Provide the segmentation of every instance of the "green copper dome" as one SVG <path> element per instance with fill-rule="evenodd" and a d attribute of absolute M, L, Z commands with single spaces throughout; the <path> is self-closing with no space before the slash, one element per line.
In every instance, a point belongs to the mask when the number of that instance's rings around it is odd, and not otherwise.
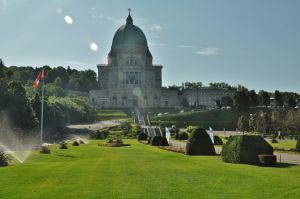
<path fill-rule="evenodd" d="M 114 36 L 112 44 L 112 48 L 118 47 L 124 45 L 138 45 L 143 46 L 147 48 L 147 40 L 144 33 L 143 32 L 140 28 L 134 25 L 133 26 L 133 21 L 131 15 L 130 17 L 130 13 L 126 20 L 126 25 L 121 26 L 116 32 Z"/>

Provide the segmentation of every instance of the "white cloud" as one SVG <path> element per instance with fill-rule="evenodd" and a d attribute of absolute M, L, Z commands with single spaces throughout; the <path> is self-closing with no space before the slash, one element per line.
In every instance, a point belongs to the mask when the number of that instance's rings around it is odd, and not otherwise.
<path fill-rule="evenodd" d="M 167 45 L 164 43 L 148 42 L 149 46 L 152 47 L 156 46 L 157 47 L 163 47 Z"/>
<path fill-rule="evenodd" d="M 196 54 L 207 56 L 215 55 L 219 53 L 221 50 L 220 48 L 202 48 L 202 49 L 196 52 Z"/>
<path fill-rule="evenodd" d="M 69 16 L 67 14 L 64 18 L 65 22 L 68 24 L 72 24 L 73 23 L 73 19 Z"/>
<path fill-rule="evenodd" d="M 150 26 L 150 30 L 156 32 L 161 32 L 165 30 L 166 29 L 166 25 L 153 24 Z"/>
<path fill-rule="evenodd" d="M 89 45 L 91 50 L 96 52 L 97 50 L 98 52 L 98 46 L 95 42 L 91 42 Z"/>
<path fill-rule="evenodd" d="M 58 14 L 62 13 L 62 9 L 61 8 L 57 8 L 57 13 L 60 13 Z"/>

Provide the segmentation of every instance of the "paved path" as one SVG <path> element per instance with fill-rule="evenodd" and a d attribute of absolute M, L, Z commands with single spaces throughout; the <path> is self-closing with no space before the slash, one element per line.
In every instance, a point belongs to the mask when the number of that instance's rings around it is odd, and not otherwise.
<path fill-rule="evenodd" d="M 94 123 L 82 124 L 70 125 L 66 126 L 70 128 L 81 129 L 87 129 L 96 130 L 102 128 L 109 127 L 117 125 L 118 125 L 124 120 L 108 120 L 106 121 L 102 121 Z"/>
<path fill-rule="evenodd" d="M 277 162 L 287 163 L 292 164 L 300 164 L 300 154 L 287 153 L 281 152 L 277 152 L 277 151 L 273 153 L 277 156 Z M 185 149 L 186 144 L 187 143 L 183 141 L 171 140 L 170 143 L 173 146 Z M 220 146 L 215 146 L 215 149 L 218 155 L 222 151 L 222 147 Z"/>

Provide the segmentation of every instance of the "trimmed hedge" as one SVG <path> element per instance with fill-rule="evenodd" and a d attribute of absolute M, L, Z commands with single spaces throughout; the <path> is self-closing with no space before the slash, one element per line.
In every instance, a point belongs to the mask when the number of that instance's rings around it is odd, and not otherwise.
<path fill-rule="evenodd" d="M 101 129 L 103 130 L 97 130 L 93 135 L 92 133 L 91 138 L 96 139 L 106 139 L 108 136 L 110 132 L 107 130 L 105 129 Z"/>
<path fill-rule="evenodd" d="M 190 137 L 189 136 L 186 132 L 180 132 L 175 135 L 175 139 L 180 140 L 186 140 Z"/>
<path fill-rule="evenodd" d="M 260 136 L 250 135 L 237 135 L 233 136 L 230 136 L 226 144 L 224 145 L 223 146 L 221 155 L 224 162 L 237 163 L 254 164 L 259 165 L 260 163 L 258 156 L 258 155 L 263 154 L 268 155 L 266 154 L 273 155 L 273 149 L 271 145 Z"/>
<path fill-rule="evenodd" d="M 200 127 L 198 127 L 193 130 L 191 135 L 187 142 L 186 147 L 186 155 L 216 155 L 216 154 L 213 143 L 212 142 L 209 135 L 207 134 L 206 130 Z"/>
<path fill-rule="evenodd" d="M 147 140 L 148 138 L 148 136 L 144 133 L 142 132 L 138 134 L 138 138 L 136 138 L 140 141 L 141 140 Z"/>
<path fill-rule="evenodd" d="M 151 138 L 150 143 L 152 146 L 169 146 L 169 144 L 166 138 L 162 136 L 155 136 Z"/>
<path fill-rule="evenodd" d="M 62 142 L 61 144 L 60 142 L 60 146 L 59 149 L 68 149 L 67 143 L 66 142 Z"/>
<path fill-rule="evenodd" d="M 2 151 L 0 151 L 0 167 L 7 166 L 8 164 L 9 159 L 7 155 Z"/>
<path fill-rule="evenodd" d="M 51 152 L 49 147 L 47 146 L 41 146 L 40 149 L 40 153 L 43 154 L 50 154 Z"/>
<path fill-rule="evenodd" d="M 260 163 L 261 166 L 268 166 L 266 167 L 276 166 L 277 159 L 276 155 L 265 154 L 262 154 L 258 155 L 258 156 Z"/>
<path fill-rule="evenodd" d="M 219 136 L 215 135 L 214 136 L 214 145 L 223 145 L 223 141 L 222 140 Z"/>
<path fill-rule="evenodd" d="M 77 141 L 73 141 L 72 145 L 75 146 L 80 146 L 79 142 Z"/>
<path fill-rule="evenodd" d="M 298 137 L 297 140 L 296 147 L 296 151 L 299 152 L 300 152 L 300 134 L 296 137 Z"/>

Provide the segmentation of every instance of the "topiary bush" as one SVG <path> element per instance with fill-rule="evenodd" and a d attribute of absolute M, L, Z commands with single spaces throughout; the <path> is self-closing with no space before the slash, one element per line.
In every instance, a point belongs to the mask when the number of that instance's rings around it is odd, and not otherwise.
<path fill-rule="evenodd" d="M 91 136 L 92 138 L 97 139 L 106 139 L 108 136 L 110 132 L 108 130 L 104 129 L 100 130 L 98 130 L 93 134 Z"/>
<path fill-rule="evenodd" d="M 223 141 L 222 140 L 219 136 L 215 135 L 214 136 L 214 145 L 223 145 Z"/>
<path fill-rule="evenodd" d="M 143 140 L 147 140 L 148 138 L 148 136 L 144 133 L 142 132 L 138 134 L 138 141 Z"/>
<path fill-rule="evenodd" d="M 175 135 L 177 136 L 175 138 L 178 140 L 187 140 L 189 137 L 188 133 L 184 132 L 181 132 Z"/>
<path fill-rule="evenodd" d="M 277 159 L 276 155 L 264 154 L 260 154 L 259 156 L 258 154 L 259 161 L 261 166 L 267 166 L 271 167 L 272 166 L 276 166 L 276 159 Z"/>
<path fill-rule="evenodd" d="M 49 147 L 47 146 L 41 146 L 40 149 L 40 153 L 43 154 L 50 154 L 51 152 Z"/>
<path fill-rule="evenodd" d="M 166 138 L 162 136 L 155 136 L 151 138 L 150 143 L 152 146 L 169 146 L 169 144 Z"/>
<path fill-rule="evenodd" d="M 297 137 L 296 150 L 298 152 L 300 152 L 300 133 Z"/>
<path fill-rule="evenodd" d="M 9 157 L 2 151 L 0 151 L 0 167 L 7 166 L 9 161 Z"/>
<path fill-rule="evenodd" d="M 198 128 L 193 129 L 192 133 L 190 137 L 187 142 L 186 147 L 186 155 L 216 155 L 215 149 L 210 137 L 207 133 L 206 130 L 200 127 L 196 127 Z"/>
<path fill-rule="evenodd" d="M 75 146 L 80 146 L 79 142 L 76 140 L 74 141 L 73 141 L 72 145 Z"/>
<path fill-rule="evenodd" d="M 61 144 L 60 142 L 60 146 L 59 149 L 68 149 L 67 143 L 66 142 L 62 142 Z"/>
<path fill-rule="evenodd" d="M 223 146 L 221 155 L 224 162 L 237 163 L 254 164 L 259 165 L 260 163 L 258 156 L 258 155 L 262 154 L 266 154 L 273 155 L 273 149 L 271 145 L 260 136 L 250 135 L 236 135 L 234 136 L 230 136 L 226 144 L 224 145 Z"/>

